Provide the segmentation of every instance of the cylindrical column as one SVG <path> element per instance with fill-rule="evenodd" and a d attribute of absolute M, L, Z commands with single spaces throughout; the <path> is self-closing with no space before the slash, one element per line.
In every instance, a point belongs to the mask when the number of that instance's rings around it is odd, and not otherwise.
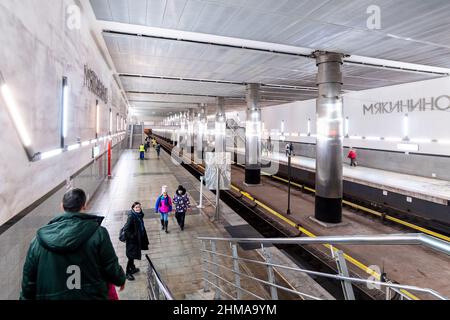
<path fill-rule="evenodd" d="M 225 105 L 224 107 L 225 101 L 223 97 L 219 97 L 218 99 L 217 97 L 217 107 L 215 125 L 215 152 L 217 153 L 222 152 L 226 152 L 226 124 Z"/>
<path fill-rule="evenodd" d="M 188 115 L 187 128 L 187 152 L 192 155 L 194 147 L 194 130 L 195 114 L 195 110 L 193 109 L 189 109 Z"/>
<path fill-rule="evenodd" d="M 199 112 L 200 110 L 197 120 L 197 127 L 196 134 L 197 132 L 196 147 L 196 158 L 197 156 L 196 162 L 201 162 L 204 158 L 203 153 L 205 146 L 205 135 L 207 128 L 207 108 L 206 104 L 201 104 L 200 107 Z"/>
<path fill-rule="evenodd" d="M 343 55 L 338 53 L 332 53 L 319 51 L 315 53 L 318 68 L 317 83 L 319 89 L 316 107 L 317 121 L 316 167 L 316 188 L 315 211 L 315 218 L 321 221 L 329 223 L 339 223 L 342 219 L 342 207 L 343 185 L 342 175 L 343 169 L 342 165 L 343 159 L 343 102 L 341 94 L 343 81 L 342 78 L 341 67 L 343 63 Z"/>
<path fill-rule="evenodd" d="M 180 128 L 177 135 L 177 145 L 179 149 L 182 149 L 185 142 L 186 123 L 186 119 L 185 114 L 184 112 L 181 112 L 179 116 L 180 118 L 180 122 L 179 120 L 180 126 Z"/>
<path fill-rule="evenodd" d="M 259 107 L 260 95 L 260 84 L 247 84 L 247 109 L 246 132 L 246 138 L 245 155 L 246 159 L 245 174 L 245 184 L 250 185 L 258 185 L 261 181 L 261 111 Z"/>

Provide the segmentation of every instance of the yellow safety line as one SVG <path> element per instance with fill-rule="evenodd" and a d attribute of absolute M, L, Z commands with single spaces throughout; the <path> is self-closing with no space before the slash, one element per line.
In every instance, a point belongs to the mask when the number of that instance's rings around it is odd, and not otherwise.
<path fill-rule="evenodd" d="M 236 187 L 237 186 L 232 185 L 232 189 L 233 189 L 254 202 L 264 209 L 298 230 L 309 237 L 318 237 L 306 229 L 302 227 L 297 225 L 295 222 L 284 216 L 258 200 L 254 199 L 249 193 L 243 191 Z M 374 276 L 379 282 L 382 276 L 362 263 L 349 255 L 344 253 L 345 259 L 357 267 L 370 275 Z M 414 300 L 420 300 L 418 297 L 405 290 L 401 289 L 401 293 L 402 292 L 409 297 Z M 335 247 L 327 244 L 323 245 L 329 249 L 333 248 L 334 252 L 335 251 L 339 250 Z"/>
<path fill-rule="evenodd" d="M 430 230 L 413 224 L 394 217 L 389 215 L 385 215 L 385 219 L 389 220 L 402 225 L 429 235 L 431 235 L 437 238 L 450 242 L 450 237 L 446 236 Z M 355 204 L 346 200 L 343 200 L 343 204 L 347 205 L 356 209 L 381 217 L 384 215 L 377 211 Z M 304 189 L 309 191 L 315 193 L 314 189 L 303 186 L 297 183 L 291 182 L 291 184 L 300 188 L 304 187 Z M 288 183 L 289 181 L 280 177 L 276 176 L 272 176 L 272 178 Z"/>
<path fill-rule="evenodd" d="M 249 193 L 242 191 L 237 187 L 231 184 L 231 188 L 246 197 L 277 217 L 293 227 L 297 229 L 309 237 L 318 237 L 306 229 L 302 227 L 297 225 L 296 223 L 282 215 L 258 200 L 252 197 Z M 379 282 L 382 276 L 376 272 L 357 260 L 345 253 L 344 254 L 345 259 L 351 263 L 365 272 L 375 277 Z M 400 291 L 414 300 L 421 300 L 416 296 L 403 289 L 400 289 Z M 289 182 L 284 179 L 279 177 L 273 176 L 274 178 Z M 332 248 L 330 245 L 326 244 L 324 246 L 330 249 Z M 304 187 L 306 189 L 315 192 L 316 191 L 310 188 Z M 203 169 L 205 169 L 202 165 L 197 165 Z M 294 185 L 302 187 L 301 185 L 292 183 Z M 183 155 L 183 158 L 189 160 L 188 158 Z M 332 250 L 338 250 L 335 246 Z"/>

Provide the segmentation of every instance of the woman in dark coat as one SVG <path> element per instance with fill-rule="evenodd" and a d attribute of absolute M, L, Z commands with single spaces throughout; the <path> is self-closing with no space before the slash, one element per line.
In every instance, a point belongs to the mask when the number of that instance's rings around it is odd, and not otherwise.
<path fill-rule="evenodd" d="M 140 270 L 134 266 L 134 259 L 141 260 L 141 250 L 148 250 L 149 241 L 143 220 L 144 214 L 141 205 L 138 201 L 133 204 L 131 211 L 128 214 L 128 218 L 126 223 L 124 227 L 124 231 L 126 242 L 126 255 L 128 259 L 126 270 L 126 275 L 127 279 L 131 281 L 135 279 L 133 275 Z"/>

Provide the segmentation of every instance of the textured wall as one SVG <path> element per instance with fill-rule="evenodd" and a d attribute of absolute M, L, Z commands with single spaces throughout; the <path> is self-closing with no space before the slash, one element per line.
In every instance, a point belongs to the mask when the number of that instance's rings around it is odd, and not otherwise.
<path fill-rule="evenodd" d="M 107 155 L 103 154 L 94 162 L 73 178 L 70 184 L 63 186 L 52 195 L 4 232 L 0 234 L 0 271 L 0 300 L 16 300 L 19 298 L 22 276 L 22 270 L 25 259 L 31 240 L 35 237 L 37 229 L 45 225 L 53 218 L 61 213 L 61 201 L 67 187 L 72 186 L 78 188 L 82 188 L 87 194 L 91 198 L 94 193 L 105 179 L 107 175 Z M 113 164 L 115 164 L 127 145 L 125 138 L 124 140 L 113 148 L 112 155 Z"/>
<path fill-rule="evenodd" d="M 113 79 L 111 71 L 105 62 L 91 35 L 91 27 L 86 15 L 82 12 L 80 29 L 70 29 L 67 24 L 69 6 L 74 5 L 73 0 L 23 0 L 19 1 L 3 0 L 0 3 L 0 68 L 14 96 L 19 111 L 30 134 L 35 151 L 43 152 L 53 150 L 59 147 L 60 126 L 59 122 L 60 112 L 62 76 L 68 77 L 69 85 L 69 125 L 67 141 L 68 145 L 75 143 L 78 137 L 83 141 L 95 138 L 96 116 L 96 97 L 84 85 L 84 65 L 87 64 L 98 76 L 109 90 L 109 101 L 107 105 L 101 102 L 101 135 L 105 135 L 109 130 L 109 108 L 113 108 L 113 114 L 126 115 L 126 107 L 120 96 L 117 85 Z M 0 125 L 2 129 L 0 143 L 0 225 L 38 199 L 88 163 L 91 159 L 91 148 L 87 147 L 66 153 L 51 159 L 30 163 L 27 158 L 13 124 L 8 114 L 4 101 L 0 97 Z M 113 130 L 115 130 L 115 117 L 113 117 Z"/>
<path fill-rule="evenodd" d="M 367 167 L 408 174 L 432 178 L 434 173 L 437 179 L 450 180 L 450 157 L 415 154 L 407 154 L 399 152 L 376 150 L 360 149 L 356 148 L 358 156 L 358 164 L 362 166 Z M 293 142 L 295 155 L 311 158 L 316 158 L 316 148 L 315 144 L 309 144 Z M 286 142 L 279 142 L 280 153 L 284 153 Z M 347 157 L 349 148 L 344 148 L 344 161 L 348 163 Z"/>
<path fill-rule="evenodd" d="M 364 115 L 364 104 L 369 105 L 379 102 L 395 102 L 401 100 L 405 103 L 409 99 L 413 99 L 414 103 L 425 97 L 428 104 L 432 97 L 450 96 L 450 77 L 436 79 L 356 92 L 344 94 L 344 118 L 349 117 L 349 136 L 355 136 L 397 138 L 403 138 L 403 124 L 404 114 L 408 113 L 409 123 L 409 138 L 424 139 L 435 139 L 450 140 L 450 131 L 447 126 L 450 121 L 450 110 L 436 110 L 432 111 L 430 106 L 427 106 L 425 111 L 419 111 L 398 113 L 398 112 Z M 307 133 L 308 119 L 311 119 L 311 133 L 316 134 L 316 100 L 311 100 L 264 108 L 262 110 L 262 121 L 264 121 L 265 129 L 269 131 L 274 139 L 281 129 L 281 121 L 285 120 L 285 132 L 290 134 L 295 133 Z M 361 140 L 344 139 L 345 145 L 358 147 L 397 151 L 397 142 Z M 419 143 L 419 153 L 450 155 L 450 144 Z M 315 143 L 315 137 L 296 137 L 288 136 L 288 140 L 310 143 Z M 441 107 L 445 108 L 448 104 L 448 98 L 443 98 L 440 102 Z"/>

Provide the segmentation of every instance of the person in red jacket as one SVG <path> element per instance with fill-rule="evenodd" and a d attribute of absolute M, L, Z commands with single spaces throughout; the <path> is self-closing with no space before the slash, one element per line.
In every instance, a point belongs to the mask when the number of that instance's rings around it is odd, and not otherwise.
<path fill-rule="evenodd" d="M 356 151 L 352 148 L 351 147 L 348 155 L 347 157 L 350 159 L 350 166 L 355 166 L 355 167 L 357 166 L 357 162 L 356 161 L 357 155 Z"/>

